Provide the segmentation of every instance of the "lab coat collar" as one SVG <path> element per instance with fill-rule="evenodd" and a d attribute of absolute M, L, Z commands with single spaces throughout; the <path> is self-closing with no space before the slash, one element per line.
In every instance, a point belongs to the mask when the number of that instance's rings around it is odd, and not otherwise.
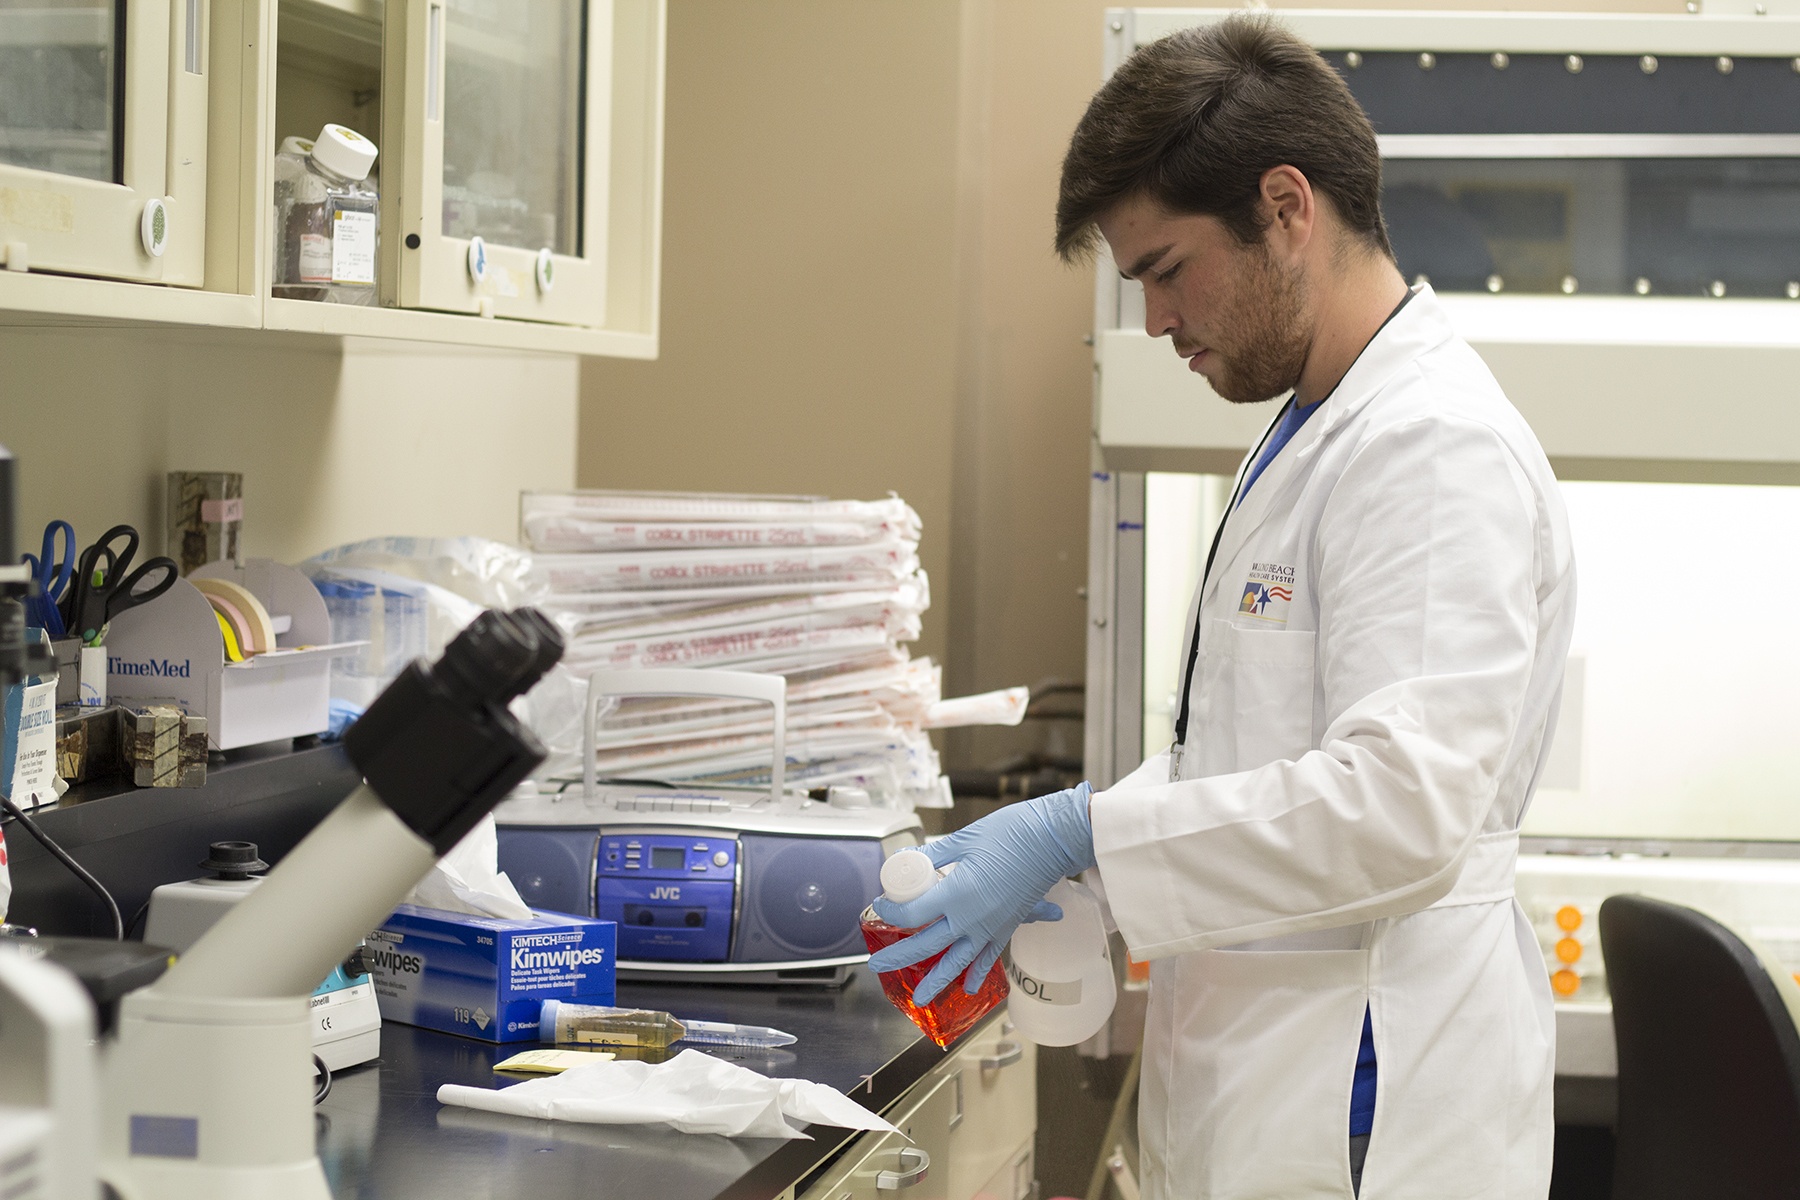
<path fill-rule="evenodd" d="M 1412 298 L 1382 327 L 1323 403 L 1326 407 L 1296 435 L 1297 458 L 1309 453 L 1323 438 L 1354 416 L 1407 365 L 1455 337 L 1448 314 L 1428 283 L 1420 283 L 1413 291 Z"/>
<path fill-rule="evenodd" d="M 1209 599 L 1226 567 L 1266 517 L 1274 497 L 1328 436 L 1357 414 L 1387 384 L 1410 363 L 1455 336 L 1447 314 L 1428 284 L 1419 284 L 1410 300 L 1382 327 L 1314 414 L 1268 465 L 1228 518 L 1201 603 Z M 1239 481 L 1249 468 L 1256 452 L 1240 468 Z M 1286 404 L 1274 419 L 1279 421 Z"/>

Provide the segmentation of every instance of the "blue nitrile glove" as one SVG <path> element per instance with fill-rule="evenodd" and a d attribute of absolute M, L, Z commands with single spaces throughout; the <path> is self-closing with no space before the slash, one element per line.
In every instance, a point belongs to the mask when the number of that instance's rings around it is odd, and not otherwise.
<path fill-rule="evenodd" d="M 929 927 L 870 956 L 869 967 L 881 974 L 917 963 L 949 949 L 913 991 L 914 1003 L 926 1005 L 966 969 L 965 991 L 975 994 L 1017 926 L 1029 920 L 1060 920 L 1062 910 L 1042 898 L 1058 881 L 1096 864 L 1088 809 L 1090 790 L 1086 781 L 1077 787 L 1009 806 L 923 848 L 938 868 L 955 862 L 956 868 L 921 897 L 903 904 L 877 898 L 874 911 L 885 922 L 902 928 Z"/>

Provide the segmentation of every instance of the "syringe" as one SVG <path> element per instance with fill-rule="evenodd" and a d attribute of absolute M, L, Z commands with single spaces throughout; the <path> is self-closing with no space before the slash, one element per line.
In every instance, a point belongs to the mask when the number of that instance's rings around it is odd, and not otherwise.
<path fill-rule="evenodd" d="M 799 1040 L 793 1035 L 768 1027 L 696 1020 L 680 1020 L 660 1010 L 629 1009 L 547 1000 L 540 1005 L 539 1042 L 649 1048 L 664 1048 L 679 1040 L 702 1044 L 771 1048 L 792 1044 Z"/>

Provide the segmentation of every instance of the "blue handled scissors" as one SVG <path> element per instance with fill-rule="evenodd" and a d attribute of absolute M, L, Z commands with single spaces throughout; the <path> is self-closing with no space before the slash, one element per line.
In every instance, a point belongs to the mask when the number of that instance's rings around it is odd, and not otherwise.
<path fill-rule="evenodd" d="M 30 567 L 38 588 L 26 600 L 26 623 L 44 629 L 48 638 L 55 640 L 63 638 L 66 632 L 59 607 L 59 601 L 71 581 L 76 556 L 74 531 L 68 521 L 54 520 L 46 524 L 40 555 L 24 554 L 20 560 Z M 56 547 L 59 532 L 63 540 L 64 552 L 59 558 Z"/>

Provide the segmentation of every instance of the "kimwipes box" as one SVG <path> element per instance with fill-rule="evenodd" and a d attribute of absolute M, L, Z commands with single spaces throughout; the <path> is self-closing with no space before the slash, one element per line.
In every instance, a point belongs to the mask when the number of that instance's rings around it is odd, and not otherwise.
<path fill-rule="evenodd" d="M 615 1004 L 615 923 L 555 913 L 537 913 L 529 920 L 498 919 L 402 904 L 368 939 L 366 955 L 383 1019 L 495 1042 L 536 1041 L 541 1002 L 547 999 L 602 1005 Z"/>

